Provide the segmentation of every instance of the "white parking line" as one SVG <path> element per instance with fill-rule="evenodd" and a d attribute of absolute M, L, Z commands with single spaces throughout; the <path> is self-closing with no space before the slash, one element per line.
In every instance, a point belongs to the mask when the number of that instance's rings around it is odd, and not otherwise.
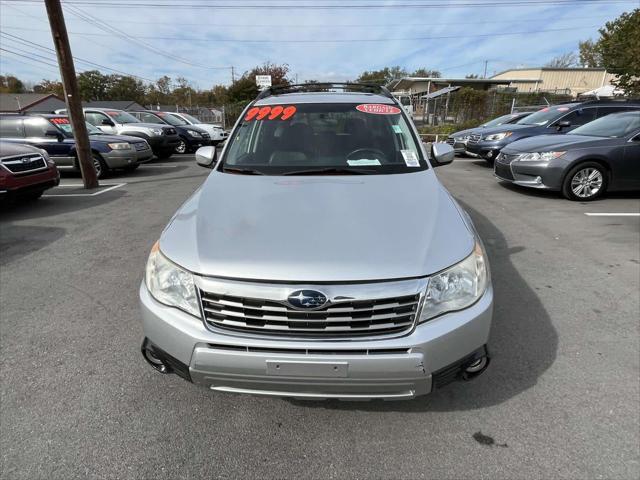
<path fill-rule="evenodd" d="M 586 216 L 592 216 L 596 217 L 600 216 L 605 217 L 640 217 L 640 213 L 626 213 L 620 212 L 622 213 L 585 213 Z"/>
<path fill-rule="evenodd" d="M 108 186 L 110 187 L 93 193 L 79 194 L 73 194 L 51 195 L 43 195 L 43 197 L 90 197 L 100 195 L 106 192 L 113 190 L 122 186 L 126 185 L 128 183 L 122 183 L 118 184 L 102 184 L 102 186 Z M 64 185 L 60 185 L 56 188 L 65 187 L 73 187 L 78 188 L 84 186 L 81 184 L 68 184 Z"/>

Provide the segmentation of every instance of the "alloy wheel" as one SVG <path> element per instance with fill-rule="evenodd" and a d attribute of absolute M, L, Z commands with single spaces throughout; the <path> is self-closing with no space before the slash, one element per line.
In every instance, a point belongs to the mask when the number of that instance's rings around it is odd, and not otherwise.
<path fill-rule="evenodd" d="M 602 187 L 604 181 L 602 172 L 596 168 L 592 167 L 587 167 L 576 172 L 571 181 L 571 190 L 578 198 L 589 198 L 598 194 Z"/>
<path fill-rule="evenodd" d="M 181 154 L 186 152 L 187 146 L 186 148 L 186 143 L 182 140 L 181 139 L 179 143 L 175 148 L 175 152 Z"/>

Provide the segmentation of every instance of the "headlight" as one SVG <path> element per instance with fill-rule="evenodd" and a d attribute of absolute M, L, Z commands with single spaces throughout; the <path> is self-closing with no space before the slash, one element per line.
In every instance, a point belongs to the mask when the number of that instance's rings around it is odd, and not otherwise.
<path fill-rule="evenodd" d="M 150 130 L 152 133 L 152 135 L 162 135 L 163 132 L 162 129 L 150 129 Z"/>
<path fill-rule="evenodd" d="M 503 133 L 491 134 L 484 137 L 484 140 L 489 141 L 494 141 L 501 140 L 508 137 L 512 135 L 513 132 L 501 132 Z"/>
<path fill-rule="evenodd" d="M 469 137 L 470 136 L 466 135 L 464 136 L 454 137 L 455 141 L 459 142 L 463 142 L 468 141 Z"/>
<path fill-rule="evenodd" d="M 200 318 L 200 312 L 194 283 L 192 274 L 172 263 L 167 258 L 163 256 L 159 249 L 159 244 L 157 241 L 152 248 L 149 257 L 146 268 L 145 279 L 146 286 L 153 297 L 158 301 L 166 305 L 179 308 L 190 314 Z"/>
<path fill-rule="evenodd" d="M 109 143 L 108 146 L 113 150 L 127 150 L 131 149 L 131 145 L 129 143 L 125 142 L 120 142 L 118 143 Z"/>
<path fill-rule="evenodd" d="M 484 253 L 480 244 L 477 242 L 471 255 L 459 263 L 438 274 L 430 277 L 419 322 L 423 322 L 446 312 L 459 310 L 469 307 L 483 295 L 487 285 L 488 277 Z"/>
<path fill-rule="evenodd" d="M 550 152 L 540 152 L 528 153 L 520 154 L 516 160 L 521 161 L 549 161 L 560 157 L 567 152 L 558 152 L 552 151 Z"/>
<path fill-rule="evenodd" d="M 189 130 L 188 133 L 192 136 L 196 138 L 200 138 L 202 135 L 198 132 Z"/>

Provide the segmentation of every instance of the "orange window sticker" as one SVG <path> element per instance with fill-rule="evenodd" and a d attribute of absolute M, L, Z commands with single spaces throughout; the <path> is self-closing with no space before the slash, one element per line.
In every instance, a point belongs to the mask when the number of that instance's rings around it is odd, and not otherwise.
<path fill-rule="evenodd" d="M 284 108 L 282 117 L 281 118 L 282 120 L 286 120 L 290 118 L 295 114 L 297 110 L 295 106 L 289 106 L 285 108 Z"/>
<path fill-rule="evenodd" d="M 277 118 L 277 117 L 281 115 L 284 109 L 283 107 L 278 105 L 278 106 L 273 107 L 269 116 L 269 120 L 273 120 Z"/>
<path fill-rule="evenodd" d="M 383 104 L 361 104 L 356 106 L 356 109 L 361 112 L 372 114 L 383 115 L 395 115 L 401 113 L 401 110 L 395 106 Z"/>
<path fill-rule="evenodd" d="M 61 125 L 62 124 L 68 124 L 70 123 L 68 118 L 52 118 L 50 119 L 52 123 Z"/>
<path fill-rule="evenodd" d="M 277 119 L 286 120 L 290 118 L 295 114 L 297 110 L 295 106 L 288 106 L 284 107 L 279 105 L 274 106 L 254 107 L 249 109 L 244 118 L 245 121 L 258 120 L 275 120 Z"/>
<path fill-rule="evenodd" d="M 271 111 L 271 107 L 267 106 L 266 107 L 262 107 L 259 111 L 259 112 L 256 118 L 257 120 L 261 120 L 267 116 L 270 112 Z"/>

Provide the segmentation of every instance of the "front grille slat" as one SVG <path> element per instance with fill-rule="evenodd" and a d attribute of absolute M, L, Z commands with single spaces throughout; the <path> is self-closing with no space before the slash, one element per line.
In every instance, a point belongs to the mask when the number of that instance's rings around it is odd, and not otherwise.
<path fill-rule="evenodd" d="M 333 335 L 341 336 L 370 334 L 377 335 L 400 332 L 413 326 L 419 303 L 419 294 L 399 297 L 367 300 L 350 300 L 334 303 L 317 310 L 299 310 L 272 300 L 240 297 L 229 295 L 219 295 L 208 292 L 200 291 L 201 300 L 207 326 L 256 333 L 284 335 L 283 334 L 328 336 Z"/>
<path fill-rule="evenodd" d="M 22 155 L 3 158 L 0 163 L 10 171 L 15 174 L 26 174 L 38 172 L 47 168 L 46 162 L 42 155 L 38 154 L 25 154 L 27 155 Z"/>

